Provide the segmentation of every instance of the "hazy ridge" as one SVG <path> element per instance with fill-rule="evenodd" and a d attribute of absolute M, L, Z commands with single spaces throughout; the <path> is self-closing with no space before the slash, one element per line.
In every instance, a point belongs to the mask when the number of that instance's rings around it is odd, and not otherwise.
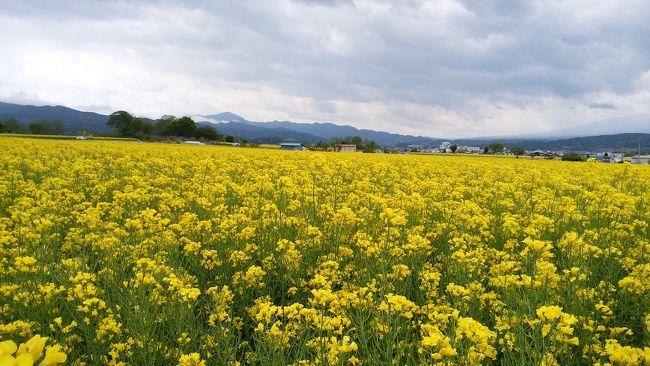
<path fill-rule="evenodd" d="M 435 147 L 445 140 L 460 145 L 485 146 L 493 142 L 501 142 L 511 147 L 516 146 L 529 150 L 541 149 L 546 150 L 584 151 L 605 150 L 636 150 L 640 144 L 642 150 L 650 150 L 650 123 L 646 116 L 633 116 L 628 120 L 613 120 L 599 121 L 579 127 L 569 128 L 541 134 L 533 134 L 526 136 L 516 136 L 453 139 L 434 137 L 405 135 L 357 128 L 347 125 L 339 125 L 331 123 L 300 123 L 288 121 L 277 121 L 264 122 L 250 121 L 243 117 L 230 112 L 208 115 L 192 115 L 193 119 L 200 125 L 211 125 L 217 128 L 220 134 L 235 136 L 255 143 L 278 143 L 285 139 L 294 139 L 306 144 L 313 144 L 319 141 L 326 142 L 335 137 L 355 136 L 374 141 L 380 146 L 395 147 L 405 147 L 409 145 L 417 145 L 423 147 Z M 14 118 L 25 127 L 34 120 L 61 120 L 64 124 L 66 133 L 73 134 L 82 129 L 95 133 L 106 134 L 112 132 L 106 124 L 109 115 L 80 111 L 63 106 L 40 106 L 22 105 L 0 102 L 0 120 Z M 560 138 L 555 136 L 573 136 L 569 138 Z M 582 130 L 583 135 L 576 136 Z"/>

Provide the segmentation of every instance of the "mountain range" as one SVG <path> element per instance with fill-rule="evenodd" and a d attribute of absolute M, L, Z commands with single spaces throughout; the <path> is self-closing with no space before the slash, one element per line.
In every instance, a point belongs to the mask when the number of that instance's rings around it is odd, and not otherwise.
<path fill-rule="evenodd" d="M 244 130 L 248 132 L 249 140 L 257 142 L 281 142 L 276 137 L 281 137 L 295 139 L 305 143 L 313 144 L 319 141 L 326 142 L 335 137 L 358 136 L 365 139 L 372 140 L 382 146 L 396 146 L 412 144 L 428 141 L 438 144 L 444 140 L 420 136 L 405 135 L 365 129 L 359 129 L 346 125 L 338 125 L 331 123 L 299 123 L 287 121 L 256 122 L 247 120 L 242 117 L 229 112 L 210 115 L 194 115 L 193 119 L 201 124 L 209 123 L 216 127 L 221 133 L 236 136 L 239 132 L 244 139 Z"/>
<path fill-rule="evenodd" d="M 26 127 L 30 122 L 41 120 L 47 120 L 51 121 L 58 120 L 63 121 L 66 134 L 73 134 L 82 129 L 103 134 L 111 132 L 111 128 L 105 124 L 109 116 L 91 112 L 84 112 L 62 106 L 42 106 L 22 105 L 0 102 L 0 120 L 15 119 L 22 125 Z"/>
<path fill-rule="evenodd" d="M 623 150 L 636 150 L 640 142 L 642 150 L 650 150 L 650 117 L 636 116 L 628 120 L 603 120 L 579 127 L 560 129 L 555 132 L 517 136 L 447 139 L 397 134 L 338 125 L 330 123 L 297 123 L 288 121 L 254 122 L 232 113 L 227 112 L 211 115 L 194 115 L 193 119 L 204 125 L 213 125 L 222 133 L 261 143 L 277 143 L 283 138 L 289 138 L 311 144 L 321 141 L 325 142 L 334 137 L 357 136 L 374 141 L 381 146 L 405 147 L 411 145 L 435 147 L 448 140 L 458 145 L 477 146 L 485 146 L 494 142 L 504 143 L 508 146 L 517 146 L 529 150 L 562 150 L 566 151 Z"/>
<path fill-rule="evenodd" d="M 642 150 L 650 150 L 650 116 L 635 116 L 625 119 L 598 121 L 575 128 L 569 128 L 538 134 L 515 136 L 446 139 L 423 136 L 406 135 L 366 129 L 358 129 L 352 126 L 329 123 L 299 123 L 288 121 L 278 121 L 262 122 L 250 121 L 234 113 L 225 112 L 216 114 L 191 116 L 199 125 L 215 127 L 220 134 L 235 136 L 255 143 L 278 143 L 286 139 L 293 139 L 306 144 L 313 144 L 319 141 L 326 142 L 335 137 L 358 136 L 364 139 L 373 140 L 380 146 L 393 147 L 403 147 L 414 145 L 435 147 L 444 141 L 450 141 L 455 144 L 473 146 L 485 146 L 493 142 L 501 142 L 511 147 L 516 146 L 528 149 L 588 151 L 599 150 L 636 150 L 640 142 Z M 0 121 L 14 118 L 25 127 L 31 122 L 37 120 L 62 120 L 67 134 L 76 134 L 80 129 L 99 134 L 109 134 L 112 130 L 105 124 L 109 116 L 92 112 L 85 112 L 62 106 L 40 106 L 22 105 L 0 102 Z"/>

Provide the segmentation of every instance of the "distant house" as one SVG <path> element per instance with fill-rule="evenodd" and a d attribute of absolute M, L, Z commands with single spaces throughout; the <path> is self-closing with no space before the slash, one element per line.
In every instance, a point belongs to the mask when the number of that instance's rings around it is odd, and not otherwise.
<path fill-rule="evenodd" d="M 341 143 L 339 152 L 356 152 L 356 145 L 352 144 L 342 144 Z"/>
<path fill-rule="evenodd" d="M 298 142 L 294 140 L 286 140 L 282 142 L 280 146 L 281 150 L 287 150 L 300 151 L 304 150 L 304 148 L 301 143 Z"/>
<path fill-rule="evenodd" d="M 462 145 L 457 147 L 457 152 L 462 153 L 480 153 L 484 150 L 480 147 Z"/>
<path fill-rule="evenodd" d="M 634 164 L 646 165 L 650 164 L 650 155 L 636 155 L 638 156 L 633 156 L 624 158 L 624 161 L 628 161 Z"/>
<path fill-rule="evenodd" d="M 619 163 L 623 161 L 623 155 L 624 154 L 620 153 L 604 152 L 606 153 L 597 153 L 596 155 L 596 159 L 598 162 L 609 163 Z"/>
<path fill-rule="evenodd" d="M 420 153 L 427 153 L 431 154 L 436 153 L 440 153 L 440 150 L 437 148 L 427 148 L 419 150 Z"/>

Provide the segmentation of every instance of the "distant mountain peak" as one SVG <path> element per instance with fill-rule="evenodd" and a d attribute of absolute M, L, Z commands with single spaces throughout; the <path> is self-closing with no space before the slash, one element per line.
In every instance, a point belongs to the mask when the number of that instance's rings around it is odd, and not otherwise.
<path fill-rule="evenodd" d="M 198 122 L 226 123 L 229 122 L 237 122 L 244 123 L 248 122 L 246 119 L 236 114 L 229 112 L 222 112 L 222 113 L 207 115 L 196 115 L 192 117 Z"/>

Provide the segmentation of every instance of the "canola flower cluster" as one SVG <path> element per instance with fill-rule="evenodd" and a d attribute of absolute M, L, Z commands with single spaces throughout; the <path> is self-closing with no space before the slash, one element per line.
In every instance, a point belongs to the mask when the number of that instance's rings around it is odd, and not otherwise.
<path fill-rule="evenodd" d="M 51 345 L 46 348 L 44 347 L 49 337 L 42 337 L 39 335 L 35 335 L 24 343 L 17 346 L 15 342 L 11 340 L 7 340 L 0 342 L 0 366 L 28 366 L 35 365 L 37 360 L 39 366 L 48 366 L 60 364 L 65 362 L 67 357 L 65 353 L 61 351 L 61 345 Z M 42 353 L 45 349 L 45 354 Z"/>
<path fill-rule="evenodd" d="M 650 170 L 642 166 L 586 164 L 489 157 L 308 153 L 217 147 L 87 141 L 54 141 L 1 138 L 0 151 L 0 365 L 47 365 L 65 362 L 75 365 L 436 365 L 650 365 Z"/>

